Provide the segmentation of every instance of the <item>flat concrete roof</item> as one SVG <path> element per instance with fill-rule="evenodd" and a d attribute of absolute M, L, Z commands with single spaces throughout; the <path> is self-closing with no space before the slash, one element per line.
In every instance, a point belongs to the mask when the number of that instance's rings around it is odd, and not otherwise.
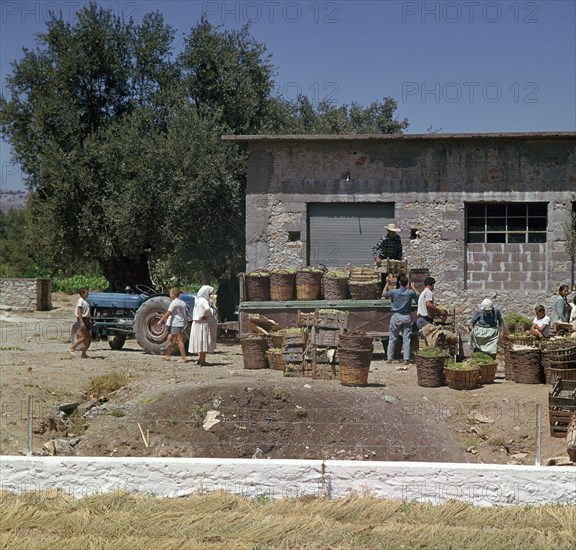
<path fill-rule="evenodd" d="M 550 131 L 548 132 L 520 132 L 498 133 L 449 133 L 443 134 L 439 133 L 429 134 L 309 134 L 287 135 L 223 135 L 222 139 L 226 141 L 244 143 L 264 142 L 327 141 L 408 141 L 435 140 L 500 139 L 532 139 L 536 138 L 555 139 L 576 138 L 576 132 L 568 131 L 556 132 Z"/>

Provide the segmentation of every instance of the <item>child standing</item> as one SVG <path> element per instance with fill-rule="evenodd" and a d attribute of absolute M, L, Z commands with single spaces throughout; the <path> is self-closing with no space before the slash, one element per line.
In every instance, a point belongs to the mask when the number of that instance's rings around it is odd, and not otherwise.
<path fill-rule="evenodd" d="M 75 311 L 80 332 L 80 338 L 73 343 L 69 350 L 73 354 L 76 350 L 77 346 L 82 345 L 81 358 L 88 358 L 87 351 L 91 342 L 91 325 L 90 306 L 86 299 L 89 292 L 87 288 L 80 288 L 78 291 L 80 297 L 77 301 Z"/>
<path fill-rule="evenodd" d="M 166 354 L 161 358 L 169 362 L 172 354 L 174 337 L 176 340 L 181 356 L 180 363 L 186 363 L 186 352 L 184 342 L 182 336 L 187 323 L 187 307 L 184 301 L 179 298 L 181 292 L 177 286 L 170 289 L 170 297 L 172 300 L 167 311 L 157 323 L 159 324 L 166 322 L 166 326 L 170 328 L 168 336 Z"/>

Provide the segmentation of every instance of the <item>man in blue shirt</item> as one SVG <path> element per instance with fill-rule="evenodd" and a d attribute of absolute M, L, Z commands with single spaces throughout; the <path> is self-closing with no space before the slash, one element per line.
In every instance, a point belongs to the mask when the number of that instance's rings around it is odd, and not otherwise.
<path fill-rule="evenodd" d="M 390 290 L 390 277 L 386 277 L 386 284 L 384 288 L 382 298 L 389 298 L 391 301 L 391 307 L 392 315 L 389 327 L 389 339 L 387 351 L 387 359 L 390 364 L 393 358 L 396 342 L 401 330 L 403 338 L 403 351 L 404 363 L 410 363 L 410 349 L 412 330 L 412 319 L 411 315 L 412 307 L 412 301 L 417 303 L 419 295 L 416 290 L 412 282 L 408 289 L 408 278 L 404 275 L 400 275 L 398 279 L 399 288 Z"/>

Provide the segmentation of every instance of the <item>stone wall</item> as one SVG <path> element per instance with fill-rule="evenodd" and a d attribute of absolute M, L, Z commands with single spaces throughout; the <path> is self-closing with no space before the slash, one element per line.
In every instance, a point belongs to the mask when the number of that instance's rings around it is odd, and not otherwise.
<path fill-rule="evenodd" d="M 247 270 L 305 266 L 308 262 L 307 203 L 394 202 L 395 222 L 400 227 L 406 259 L 412 268 L 428 268 L 437 281 L 436 291 L 437 303 L 457 306 L 459 320 L 464 324 L 485 296 L 491 298 L 504 314 L 516 311 L 532 316 L 534 305 L 541 303 L 550 307 L 559 285 L 576 283 L 574 260 L 566 253 L 565 232 L 576 197 L 576 150 L 574 135 L 551 134 L 512 134 L 503 136 L 476 135 L 462 136 L 363 136 L 239 137 L 234 139 L 248 143 L 249 156 L 246 207 Z M 467 202 L 543 202 L 547 203 L 548 226 L 545 244 L 467 244 L 465 239 Z M 300 240 L 291 241 L 291 234 L 300 234 Z"/>
<path fill-rule="evenodd" d="M 52 308 L 51 293 L 51 281 L 47 279 L 19 278 L 11 279 L 0 279 L 0 306 L 6 308 L 26 310 L 30 311 L 39 310 L 48 310 Z"/>

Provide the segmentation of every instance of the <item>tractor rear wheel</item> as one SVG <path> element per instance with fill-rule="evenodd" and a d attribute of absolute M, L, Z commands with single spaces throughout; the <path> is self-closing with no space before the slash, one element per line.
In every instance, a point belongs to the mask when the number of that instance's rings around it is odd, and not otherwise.
<path fill-rule="evenodd" d="M 154 296 L 143 303 L 136 313 L 134 321 L 134 334 L 140 346 L 147 352 L 153 354 L 166 354 L 167 340 L 169 329 L 165 324 L 157 324 L 158 320 L 165 314 L 171 301 L 169 297 L 165 296 Z M 183 338 L 186 345 L 189 335 L 189 327 L 183 333 Z M 173 349 L 173 354 L 179 354 L 178 345 L 174 342 Z"/>

